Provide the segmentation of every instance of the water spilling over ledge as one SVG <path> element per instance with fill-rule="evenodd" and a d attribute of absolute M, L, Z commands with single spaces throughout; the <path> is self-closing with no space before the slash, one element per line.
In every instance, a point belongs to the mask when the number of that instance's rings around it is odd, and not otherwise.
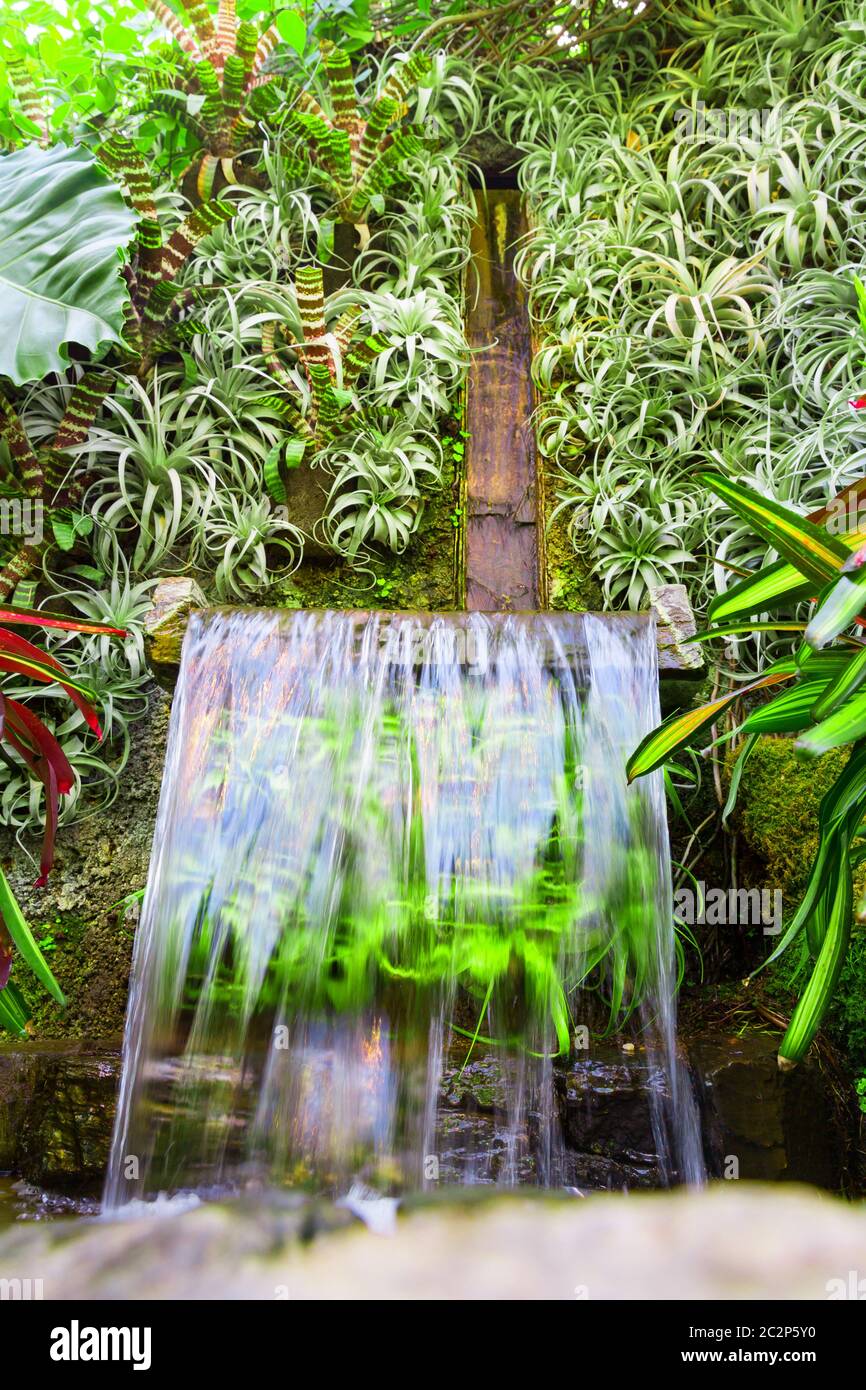
<path fill-rule="evenodd" d="M 396 615 L 249 610 L 194 614 L 185 640 L 148 890 L 137 939 L 119 1110 L 107 1191 L 109 1206 L 159 1191 L 265 1182 L 302 1183 L 339 1192 L 359 1178 L 379 1191 L 399 1191 L 441 1181 L 569 1182 L 554 1075 L 568 1057 L 577 1068 L 593 1030 L 627 1024 L 646 1052 L 656 1151 L 667 1181 L 701 1179 L 697 1118 L 673 1046 L 675 957 L 663 788 L 658 777 L 625 787 L 624 757 L 658 718 L 656 643 L 651 619 L 584 615 Z M 492 1133 L 454 1132 L 444 1092 L 481 1057 L 490 1065 Z"/>

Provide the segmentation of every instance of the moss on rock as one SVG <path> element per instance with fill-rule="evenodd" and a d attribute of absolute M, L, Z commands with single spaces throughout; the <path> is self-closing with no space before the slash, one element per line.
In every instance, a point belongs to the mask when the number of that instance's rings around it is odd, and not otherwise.
<path fill-rule="evenodd" d="M 62 828 L 58 835 L 55 864 L 45 889 L 33 887 L 33 866 L 9 830 L 0 832 L 0 855 L 11 885 L 67 999 L 67 1009 L 61 1010 L 19 960 L 15 963 L 13 976 L 32 1009 L 31 1032 L 37 1038 L 104 1038 L 117 1036 L 123 1029 L 134 933 L 139 913 L 139 897 L 145 886 L 162 775 L 170 704 L 168 695 L 154 687 L 151 691 L 147 716 L 134 726 L 131 752 L 117 800 L 107 809 Z M 25 840 L 25 848 L 38 856 L 38 840 Z"/>
<path fill-rule="evenodd" d="M 738 796 L 738 826 L 751 849 L 767 866 L 767 885 L 782 890 L 786 912 L 803 890 L 818 846 L 818 821 L 820 802 L 847 762 L 849 750 L 838 750 L 812 761 L 802 761 L 795 756 L 792 739 L 771 737 L 761 739 L 752 752 L 745 766 Z"/>
<path fill-rule="evenodd" d="M 544 559 L 546 574 L 548 605 L 553 611 L 600 611 L 603 606 L 602 590 L 589 558 L 578 553 L 568 533 L 567 521 L 561 516 L 554 518 L 556 477 L 549 464 L 544 464 L 541 478 L 544 525 Z"/>

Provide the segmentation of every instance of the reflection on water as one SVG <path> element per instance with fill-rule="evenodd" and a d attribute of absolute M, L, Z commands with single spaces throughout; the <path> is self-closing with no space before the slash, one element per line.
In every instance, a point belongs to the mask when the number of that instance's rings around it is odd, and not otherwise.
<path fill-rule="evenodd" d="M 670 875 L 663 793 L 657 778 L 625 788 L 624 757 L 658 716 L 655 640 L 649 620 L 568 615 L 402 617 L 256 611 L 194 617 L 184 647 L 147 896 L 137 938 L 120 1103 L 107 1194 L 109 1206 L 154 1192 L 266 1181 L 346 1191 L 354 1181 L 390 1193 L 446 1181 L 567 1182 L 554 1072 L 600 1028 L 628 1023 L 657 1057 L 667 1083 L 655 1106 L 655 1137 L 668 1180 L 701 1178 L 694 1106 L 675 1059 Z M 459 1112 L 447 1099 L 456 1078 L 481 1057 L 489 1058 L 495 1103 Z"/>

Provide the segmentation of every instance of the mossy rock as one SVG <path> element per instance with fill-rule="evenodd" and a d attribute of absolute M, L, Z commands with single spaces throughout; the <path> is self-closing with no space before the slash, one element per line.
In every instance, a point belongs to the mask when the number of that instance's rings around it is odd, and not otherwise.
<path fill-rule="evenodd" d="M 746 762 L 737 801 L 737 825 L 749 846 L 767 866 L 767 884 L 782 891 L 787 907 L 803 892 L 818 846 L 819 810 L 821 801 L 846 764 L 850 750 L 836 750 L 819 759 L 804 761 L 795 756 L 792 739 L 769 736 L 759 741 Z"/>
<path fill-rule="evenodd" d="M 146 716 L 132 727 L 132 746 L 117 798 L 110 807 L 60 828 L 55 863 L 45 888 L 34 887 L 34 867 L 10 831 L 0 833 L 0 860 L 38 941 L 46 943 L 46 957 L 67 999 L 67 1009 L 61 1010 L 18 959 L 13 966 L 13 976 L 31 1008 L 31 1033 L 36 1038 L 109 1038 L 123 1031 L 134 933 L 139 914 L 139 896 L 145 887 L 162 776 L 170 705 L 167 694 L 153 686 Z M 38 858 L 39 840 L 26 838 L 23 846 Z"/>

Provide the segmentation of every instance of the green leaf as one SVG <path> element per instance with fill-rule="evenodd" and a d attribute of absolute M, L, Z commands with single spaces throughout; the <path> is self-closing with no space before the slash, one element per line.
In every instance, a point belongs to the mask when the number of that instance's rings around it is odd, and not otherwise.
<path fill-rule="evenodd" d="M 789 659 L 775 664 L 757 681 L 737 688 L 726 695 L 696 709 L 671 716 L 645 737 L 629 759 L 626 768 L 629 782 L 658 768 L 679 748 L 687 744 L 693 736 L 708 724 L 713 723 L 720 713 L 744 693 L 776 684 L 793 678 L 796 673 L 796 663 Z"/>
<path fill-rule="evenodd" d="M 866 603 L 866 551 L 860 549 L 847 560 L 839 578 L 822 599 L 806 630 L 805 641 L 813 650 L 819 650 L 850 626 L 861 613 Z"/>
<path fill-rule="evenodd" d="M 722 823 L 726 824 L 735 808 L 740 784 L 745 766 L 752 752 L 759 742 L 759 735 L 753 734 L 744 740 L 742 747 L 733 766 L 728 794 L 722 814 Z"/>
<path fill-rule="evenodd" d="M 796 740 L 795 751 L 805 757 L 815 757 L 866 735 L 866 692 L 855 696 Z"/>
<path fill-rule="evenodd" d="M 282 40 L 302 56 L 306 47 L 307 27 L 304 19 L 297 11 L 290 9 L 280 11 L 276 18 L 275 24 Z"/>
<path fill-rule="evenodd" d="M 723 500 L 806 579 L 822 586 L 837 575 L 850 554 L 850 549 L 822 528 L 788 508 L 763 496 L 754 490 L 714 473 L 703 473 L 698 475 L 700 481 Z M 720 615 L 716 612 L 710 615 L 716 620 Z"/>
<path fill-rule="evenodd" d="M 818 911 L 826 917 L 821 948 L 813 973 L 799 1001 L 779 1048 L 780 1064 L 794 1065 L 800 1061 L 809 1048 L 835 989 L 847 952 L 852 925 L 853 891 L 850 871 L 841 854 L 824 892 Z"/>
<path fill-rule="evenodd" d="M 26 1025 L 29 1019 L 29 1014 L 21 993 L 13 983 L 9 982 L 0 992 L 0 1027 L 20 1037 L 27 1037 Z"/>
<path fill-rule="evenodd" d="M 0 157 L 0 374 L 21 386 L 68 367 L 67 344 L 74 343 L 96 354 L 109 344 L 121 344 L 128 294 L 120 270 L 120 252 L 135 235 L 136 218 L 120 192 L 97 165 L 93 155 L 84 148 L 59 145 L 49 149 L 28 147 Z"/>
<path fill-rule="evenodd" d="M 61 1006 L 65 1006 L 65 998 L 36 942 L 24 917 L 2 869 L 0 867 L 0 915 L 12 940 L 24 960 L 45 988 Z"/>

